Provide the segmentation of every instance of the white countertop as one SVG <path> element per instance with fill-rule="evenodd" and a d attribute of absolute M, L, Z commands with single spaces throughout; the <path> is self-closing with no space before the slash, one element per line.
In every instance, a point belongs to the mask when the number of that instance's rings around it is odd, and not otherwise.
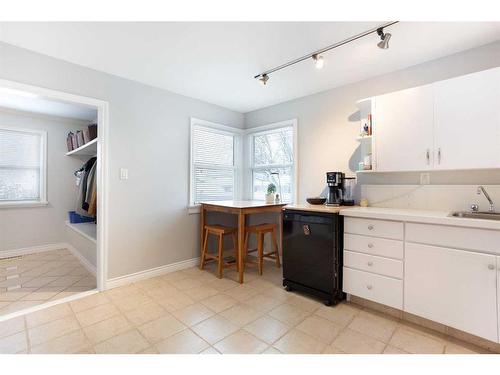
<path fill-rule="evenodd" d="M 321 205 L 313 205 L 306 203 L 304 204 L 291 204 L 284 207 L 284 209 L 315 212 L 326 213 L 338 214 L 343 208 L 347 208 L 349 206 L 328 206 L 323 204 Z"/>
<path fill-rule="evenodd" d="M 421 210 L 393 208 L 361 207 L 354 207 L 350 208 L 341 208 L 340 215 L 352 217 L 392 220 L 399 221 L 435 224 L 486 229 L 500 230 L 500 221 L 480 219 L 458 218 L 449 216 L 450 212 L 446 211 Z"/>

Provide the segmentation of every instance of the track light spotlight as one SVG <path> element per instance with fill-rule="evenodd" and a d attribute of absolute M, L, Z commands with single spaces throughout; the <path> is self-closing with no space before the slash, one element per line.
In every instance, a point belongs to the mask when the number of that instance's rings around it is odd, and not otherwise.
<path fill-rule="evenodd" d="M 264 86 L 266 85 L 269 79 L 269 76 L 266 74 L 262 74 L 259 79 L 259 82 Z"/>
<path fill-rule="evenodd" d="M 320 49 L 284 63 L 280 65 L 264 71 L 252 77 L 259 80 L 262 85 L 266 85 L 269 79 L 269 75 L 281 70 L 289 67 L 311 58 L 314 60 L 315 67 L 318 69 L 323 69 L 325 62 L 322 55 L 326 52 L 340 47 L 377 32 L 381 40 L 377 45 L 380 49 L 385 49 L 389 48 L 389 41 L 391 37 L 391 33 L 384 33 L 384 29 L 398 23 L 400 21 L 391 21 L 368 30 Z"/>
<path fill-rule="evenodd" d="M 383 32 L 383 28 L 379 28 L 378 30 L 377 28 L 377 33 L 380 37 L 381 41 L 378 43 L 377 44 L 378 47 L 382 49 L 388 49 L 389 47 L 389 41 L 392 35 L 389 33 L 385 33 Z"/>
<path fill-rule="evenodd" d="M 323 56 L 317 54 L 313 54 L 312 57 L 315 63 L 315 67 L 318 69 L 322 69 L 324 66 L 324 60 Z"/>

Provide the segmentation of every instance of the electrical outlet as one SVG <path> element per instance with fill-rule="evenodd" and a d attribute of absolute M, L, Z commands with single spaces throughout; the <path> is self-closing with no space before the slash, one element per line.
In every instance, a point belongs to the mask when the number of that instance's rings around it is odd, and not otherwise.
<path fill-rule="evenodd" d="M 120 168 L 120 180 L 127 180 L 128 178 L 128 169 L 124 168 Z"/>
<path fill-rule="evenodd" d="M 420 176 L 420 184 L 422 185 L 426 185 L 430 184 L 430 174 L 428 173 L 421 173 Z"/>

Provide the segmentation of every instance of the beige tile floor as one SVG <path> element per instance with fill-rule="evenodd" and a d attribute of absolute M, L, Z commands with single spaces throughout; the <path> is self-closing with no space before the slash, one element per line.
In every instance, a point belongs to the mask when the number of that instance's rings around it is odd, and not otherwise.
<path fill-rule="evenodd" d="M 20 257 L 7 259 L 0 259 L 0 316 L 51 301 L 66 297 L 85 291 L 96 289 L 96 278 L 85 269 L 74 255 L 67 249 L 56 250 L 26 255 Z"/>
<path fill-rule="evenodd" d="M 281 286 L 281 271 L 266 263 L 264 276 L 259 277 L 251 269 L 247 274 L 245 284 L 240 285 L 234 281 L 236 276 L 234 272 L 227 272 L 228 278 L 219 280 L 210 272 L 191 268 L 100 293 L 24 316 L 0 323 L 0 353 L 6 353 L 268 353 L 272 354 L 289 353 L 472 353 L 481 352 L 480 349 L 428 330 L 384 316 L 353 304 L 343 303 L 335 307 L 327 307 L 315 299 L 284 291 Z"/>

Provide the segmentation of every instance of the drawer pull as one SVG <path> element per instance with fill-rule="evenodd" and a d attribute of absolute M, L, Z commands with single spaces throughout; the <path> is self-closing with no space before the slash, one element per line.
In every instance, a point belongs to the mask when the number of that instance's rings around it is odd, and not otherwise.
<path fill-rule="evenodd" d="M 495 268 L 495 266 L 493 264 L 489 264 L 488 267 L 489 270 L 494 270 Z"/>
<path fill-rule="evenodd" d="M 374 247 L 373 243 L 368 243 L 368 248 L 373 248 Z"/>
<path fill-rule="evenodd" d="M 369 266 L 373 266 L 373 262 L 372 261 L 368 261 L 367 264 Z"/>
<path fill-rule="evenodd" d="M 374 228 L 374 226 L 372 225 L 368 225 L 368 230 L 373 230 Z"/>
<path fill-rule="evenodd" d="M 372 290 L 372 285 L 367 285 L 367 289 L 370 290 Z"/>

